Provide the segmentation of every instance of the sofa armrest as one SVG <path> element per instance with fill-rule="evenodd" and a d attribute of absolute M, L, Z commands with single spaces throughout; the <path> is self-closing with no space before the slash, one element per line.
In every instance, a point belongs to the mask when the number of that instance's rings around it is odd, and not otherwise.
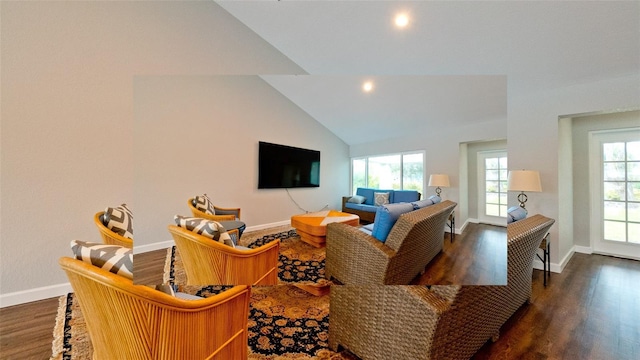
<path fill-rule="evenodd" d="M 349 196 L 343 196 L 342 199 L 342 212 L 346 212 L 346 206 L 345 206 L 347 202 L 351 197 Z"/>
<path fill-rule="evenodd" d="M 445 334 L 438 334 L 438 324 L 444 314 L 452 309 L 451 302 L 423 286 L 369 286 L 365 287 L 340 286 L 331 288 L 330 298 L 331 314 L 329 328 L 329 347 L 335 351 L 340 344 L 361 358 L 376 358 L 381 354 L 390 354 L 389 359 L 428 359 L 432 351 L 431 347 L 436 336 Z"/>
<path fill-rule="evenodd" d="M 367 285 L 384 284 L 385 273 L 390 260 L 397 253 L 373 237 L 350 225 L 339 223 L 327 224 L 326 247 L 326 262 L 325 269 L 327 278 L 334 276 L 340 283 L 351 285 Z"/>

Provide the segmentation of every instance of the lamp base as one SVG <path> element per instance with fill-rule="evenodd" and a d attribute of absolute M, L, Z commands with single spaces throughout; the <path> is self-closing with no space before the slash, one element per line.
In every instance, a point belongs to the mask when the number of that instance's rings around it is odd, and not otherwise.
<path fill-rule="evenodd" d="M 521 192 L 518 196 L 517 198 L 520 204 L 520 207 L 525 208 L 525 204 L 527 201 L 527 195 L 523 192 Z"/>
<path fill-rule="evenodd" d="M 436 191 L 437 196 L 440 197 L 441 191 L 442 191 L 440 187 L 437 187 L 435 191 Z"/>

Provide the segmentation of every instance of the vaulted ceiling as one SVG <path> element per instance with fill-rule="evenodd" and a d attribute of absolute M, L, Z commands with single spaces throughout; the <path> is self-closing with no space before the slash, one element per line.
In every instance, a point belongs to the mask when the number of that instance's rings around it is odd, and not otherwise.
<path fill-rule="evenodd" d="M 640 1 L 531 1 L 460 1 L 218 1 L 222 7 L 307 72 L 309 76 L 276 75 L 262 76 L 266 81 L 350 145 L 427 131 L 435 126 L 461 126 L 469 123 L 504 119 L 506 123 L 508 97 L 640 73 Z M 392 21 L 399 12 L 407 15 L 410 23 L 404 28 L 397 28 Z M 366 80 L 374 83 L 372 92 L 364 92 L 361 87 Z"/>

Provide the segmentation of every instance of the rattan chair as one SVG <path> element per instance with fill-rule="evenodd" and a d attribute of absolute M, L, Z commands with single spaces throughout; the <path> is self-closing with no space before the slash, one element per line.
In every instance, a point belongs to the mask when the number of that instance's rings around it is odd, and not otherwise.
<path fill-rule="evenodd" d="M 70 280 L 85 320 L 93 348 L 93 360 L 112 359 L 142 359 L 147 360 L 168 359 L 247 359 L 249 288 L 245 286 L 237 286 L 209 298 L 198 300 L 183 300 L 142 285 L 134 285 L 130 280 L 79 260 L 63 257 L 58 261 Z"/>
<path fill-rule="evenodd" d="M 94 222 L 99 231 L 104 243 L 106 244 L 123 246 L 129 248 L 133 248 L 133 239 L 128 238 L 120 235 L 112 231 L 106 227 L 103 221 L 105 212 L 102 211 L 95 214 L 94 218 Z"/>
<path fill-rule="evenodd" d="M 241 208 L 223 208 L 214 206 L 215 214 L 208 214 L 197 209 L 193 204 L 194 198 L 190 198 L 188 201 L 188 205 L 194 217 L 204 218 L 209 220 L 218 221 L 232 221 L 240 219 L 241 212 Z"/>
<path fill-rule="evenodd" d="M 280 246 L 280 240 L 275 240 L 255 249 L 239 250 L 178 226 L 169 224 L 168 230 L 172 235 L 182 260 L 187 277 L 187 285 L 217 284 L 232 285 L 276 285 L 278 280 L 278 261 Z"/>
<path fill-rule="evenodd" d="M 404 285 L 408 284 L 425 269 L 426 265 L 443 249 L 444 229 L 450 214 L 457 203 L 447 200 L 440 203 L 406 213 L 400 216 L 393 227 L 384 243 L 352 226 L 338 223 L 327 224 L 326 249 L 326 268 L 325 272 L 327 279 L 334 278 L 340 283 L 347 285 Z"/>
<path fill-rule="evenodd" d="M 554 221 L 541 215 L 536 215 L 507 226 L 508 255 L 508 284 L 504 286 L 465 286 L 453 285 L 417 286 L 370 286 L 366 287 L 338 286 L 331 289 L 330 300 L 329 347 L 335 351 L 342 345 L 363 360 L 376 359 L 467 359 L 473 356 L 488 339 L 497 340 L 500 327 L 525 303 L 531 299 L 533 260 L 537 248 Z"/>

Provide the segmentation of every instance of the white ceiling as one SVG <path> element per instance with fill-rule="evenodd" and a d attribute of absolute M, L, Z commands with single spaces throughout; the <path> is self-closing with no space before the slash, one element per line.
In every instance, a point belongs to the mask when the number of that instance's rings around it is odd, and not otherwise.
<path fill-rule="evenodd" d="M 640 1 L 582 1 L 479 1 L 465 2 L 437 1 L 218 1 L 220 5 L 312 76 L 262 76 L 266 81 L 350 145 L 433 129 L 434 122 L 441 126 L 459 126 L 470 122 L 506 118 L 507 88 L 509 96 L 640 73 Z M 397 12 L 407 13 L 411 19 L 408 28 L 399 31 L 391 22 Z M 376 84 L 373 93 L 365 94 L 360 91 L 364 79 L 373 79 Z"/>

